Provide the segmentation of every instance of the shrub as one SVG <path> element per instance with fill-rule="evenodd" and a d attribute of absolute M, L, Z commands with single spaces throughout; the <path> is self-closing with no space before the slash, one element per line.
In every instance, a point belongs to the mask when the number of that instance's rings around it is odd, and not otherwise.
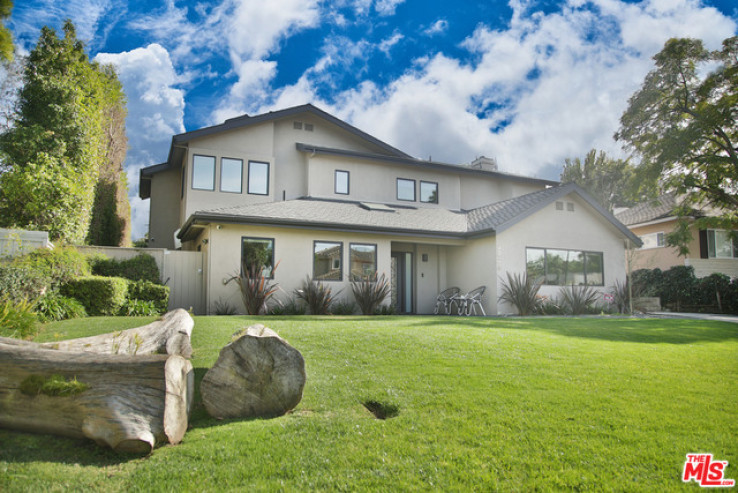
<path fill-rule="evenodd" d="M 380 278 L 375 271 L 373 276 L 368 279 L 360 281 L 352 281 L 351 286 L 356 302 L 363 315 L 373 315 L 377 309 L 389 295 L 391 291 L 391 286 L 384 273 Z"/>
<path fill-rule="evenodd" d="M 720 313 L 735 313 L 736 297 L 737 293 L 735 280 L 732 281 L 726 274 L 715 273 L 703 278 L 699 279 L 696 284 L 695 303 L 701 305 L 703 311 L 714 311 Z"/>
<path fill-rule="evenodd" d="M 560 304 L 553 300 L 548 298 L 542 298 L 537 308 L 535 313 L 542 315 L 564 315 L 566 312 L 564 308 Z"/>
<path fill-rule="evenodd" d="M 90 260 L 93 274 L 98 276 L 113 277 L 122 277 L 134 281 L 147 281 L 157 284 L 160 282 L 160 273 L 155 260 L 151 255 L 146 254 L 142 254 L 132 258 L 123 260 L 110 259 L 104 256 L 92 256 Z"/>
<path fill-rule="evenodd" d="M 25 300 L 32 301 L 39 297 L 47 290 L 51 283 L 49 278 L 37 270 L 27 266 L 19 266 L 7 264 L 0 264 L 0 300 L 7 300 L 17 303 Z"/>
<path fill-rule="evenodd" d="M 502 281 L 501 289 L 503 293 L 499 296 L 499 300 L 507 302 L 513 305 L 517 310 L 519 315 L 524 316 L 530 315 L 536 312 L 543 300 L 537 295 L 542 283 L 535 283 L 527 275 L 527 273 L 519 274 L 511 274 L 506 272 L 507 281 Z"/>
<path fill-rule="evenodd" d="M 375 315 L 397 315 L 397 309 L 395 305 L 393 304 L 389 304 L 391 305 L 382 305 L 375 309 L 373 313 Z"/>
<path fill-rule="evenodd" d="M 165 313 L 168 309 L 168 304 L 170 292 L 170 288 L 165 286 L 146 281 L 131 281 L 128 286 L 128 299 L 148 302 L 152 302 L 158 313 Z"/>
<path fill-rule="evenodd" d="M 679 312 L 681 309 L 682 305 L 690 305 L 695 303 L 690 302 L 695 296 L 697 289 L 697 280 L 694 274 L 694 268 L 691 266 L 674 266 L 663 273 L 661 289 L 661 300 L 663 305 L 670 305 Z"/>
<path fill-rule="evenodd" d="M 215 315 L 222 316 L 229 316 L 237 314 L 237 309 L 229 303 L 223 301 L 220 299 L 214 302 L 214 311 Z"/>
<path fill-rule="evenodd" d="M 79 318 L 87 316 L 85 308 L 79 301 L 74 298 L 63 296 L 57 293 L 47 293 L 37 299 L 34 306 L 34 310 L 42 321 L 56 321 L 68 319 Z"/>
<path fill-rule="evenodd" d="M 269 279 L 264 276 L 264 265 L 252 264 L 252 266 L 247 268 L 242 266 L 240 273 L 227 281 L 228 282 L 235 280 L 241 292 L 242 298 L 247 314 L 252 315 L 257 315 L 269 312 L 268 304 L 276 291 L 278 284 L 274 283 Z M 272 268 L 272 273 L 276 272 L 279 263 Z"/>
<path fill-rule="evenodd" d="M 31 303 L 23 300 L 18 302 L 7 300 L 0 303 L 0 336 L 20 338 L 27 338 L 35 334 L 38 320 L 36 314 L 33 312 Z"/>
<path fill-rule="evenodd" d="M 132 298 L 128 298 L 118 311 L 118 315 L 125 316 L 152 316 L 159 315 L 161 312 L 156 302 Z"/>
<path fill-rule="evenodd" d="M 115 315 L 125 303 L 127 298 L 128 282 L 125 278 L 113 277 L 88 276 L 73 280 L 62 286 L 61 291 L 63 295 L 75 298 L 82 303 L 89 315 Z"/>
<path fill-rule="evenodd" d="M 357 306 L 355 302 L 346 299 L 333 303 L 331 311 L 333 315 L 352 315 L 356 312 Z"/>
<path fill-rule="evenodd" d="M 40 248 L 13 260 L 13 265 L 34 270 L 47 279 L 50 284 L 49 287 L 56 290 L 61 285 L 78 277 L 89 276 L 91 272 L 86 257 L 72 246 L 65 246 L 52 249 Z"/>
<path fill-rule="evenodd" d="M 325 315 L 330 314 L 331 305 L 334 300 L 331 287 L 319 281 L 314 281 L 308 276 L 303 282 L 301 288 L 295 289 L 295 296 L 304 302 L 310 314 L 317 315 Z"/>
<path fill-rule="evenodd" d="M 633 297 L 660 297 L 663 280 L 663 273 L 659 268 L 651 270 L 647 269 L 640 269 L 633 272 L 631 276 L 631 280 L 633 285 Z"/>
<path fill-rule="evenodd" d="M 303 315 L 307 313 L 307 308 L 305 304 L 293 298 L 292 298 L 284 302 L 277 299 L 275 305 L 271 307 L 269 314 L 278 316 L 283 315 Z"/>
<path fill-rule="evenodd" d="M 589 286 L 582 286 L 572 285 L 562 287 L 559 292 L 561 297 L 561 304 L 567 312 L 573 315 L 579 315 L 591 312 L 596 302 L 600 295 L 600 293 Z"/>
<path fill-rule="evenodd" d="M 627 280 L 623 283 L 616 279 L 615 285 L 610 290 L 610 294 L 612 295 L 615 308 L 619 313 L 628 313 L 630 310 L 630 284 Z"/>

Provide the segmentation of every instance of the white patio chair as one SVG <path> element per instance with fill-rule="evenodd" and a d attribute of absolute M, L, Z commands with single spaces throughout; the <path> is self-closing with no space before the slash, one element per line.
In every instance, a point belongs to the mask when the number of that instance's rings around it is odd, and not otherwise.
<path fill-rule="evenodd" d="M 444 314 L 451 314 L 451 304 L 455 302 L 456 297 L 460 294 L 460 288 L 456 287 L 450 287 L 443 291 L 437 296 L 435 309 L 434 314 L 439 314 L 440 309 L 442 306 L 444 310 Z"/>
<path fill-rule="evenodd" d="M 458 312 L 459 315 L 464 315 L 469 316 L 473 313 L 477 316 L 477 306 L 481 311 L 482 315 L 486 316 L 486 313 L 481 302 L 484 293 L 486 289 L 486 286 L 481 286 L 461 295 L 457 298 Z"/>

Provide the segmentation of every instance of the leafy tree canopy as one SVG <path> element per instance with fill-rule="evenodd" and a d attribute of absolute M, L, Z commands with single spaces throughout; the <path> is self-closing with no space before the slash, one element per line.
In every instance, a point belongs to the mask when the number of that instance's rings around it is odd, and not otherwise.
<path fill-rule="evenodd" d="M 14 57 L 14 48 L 12 34 L 8 28 L 4 25 L 0 23 L 0 60 L 3 60 L 7 62 L 12 61 Z M 13 4 L 13 0 L 0 0 L 0 22 L 4 22 L 11 14 Z"/>
<path fill-rule="evenodd" d="M 602 206 L 611 211 L 616 207 L 625 207 L 633 204 L 637 194 L 638 186 L 635 181 L 635 168 L 627 161 L 608 157 L 605 152 L 591 149 L 582 162 L 579 157 L 572 159 L 567 158 L 560 179 L 562 183 L 572 182 L 582 187 L 596 199 Z"/>
<path fill-rule="evenodd" d="M 653 183 L 656 179 L 664 192 L 674 192 L 683 197 L 682 214 L 686 216 L 691 209 L 709 206 L 723 211 L 719 217 L 707 220 L 712 226 L 729 229 L 738 223 L 738 36 L 724 40 L 722 50 L 706 51 L 701 41 L 693 39 L 670 39 L 655 57 L 655 68 L 647 75 L 641 88 L 629 99 L 629 106 L 621 118 L 621 127 L 614 137 L 642 160 L 638 170 L 644 184 Z"/>

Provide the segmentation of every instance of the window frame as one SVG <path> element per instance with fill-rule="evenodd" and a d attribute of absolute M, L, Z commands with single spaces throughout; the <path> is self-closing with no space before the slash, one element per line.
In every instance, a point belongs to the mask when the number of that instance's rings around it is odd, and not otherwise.
<path fill-rule="evenodd" d="M 373 247 L 374 253 L 373 252 L 374 273 L 375 276 L 378 272 L 378 245 L 375 243 L 361 243 L 349 242 L 349 265 L 348 276 L 350 281 L 354 282 L 359 281 L 359 282 L 367 280 L 363 277 L 355 278 L 352 269 L 352 250 L 354 246 L 365 246 Z"/>
<path fill-rule="evenodd" d="M 734 259 L 738 258 L 738 246 L 735 238 L 731 235 L 732 231 L 723 229 L 707 229 L 707 244 L 708 258 L 719 259 Z M 731 256 L 718 256 L 717 233 L 727 233 L 727 238 L 730 242 L 730 246 Z"/>
<path fill-rule="evenodd" d="M 248 173 L 247 194 L 254 195 L 268 196 L 270 187 L 270 169 L 271 167 L 269 162 L 265 161 L 249 160 L 248 163 Z M 266 165 L 266 189 L 265 193 L 257 192 L 252 190 L 252 164 L 259 165 Z"/>
<path fill-rule="evenodd" d="M 191 187 L 193 190 L 206 191 L 215 191 L 216 175 L 216 157 L 214 156 L 198 154 L 194 154 L 192 160 Z M 212 159 L 212 165 L 213 169 L 212 174 L 212 188 L 203 188 L 195 186 L 195 175 L 197 167 L 197 158 L 208 158 Z"/>
<path fill-rule="evenodd" d="M 411 202 L 416 202 L 417 200 L 416 179 L 398 178 L 396 180 L 396 200 L 400 201 Z M 400 182 L 412 182 L 413 198 L 409 199 L 400 198 Z"/>
<path fill-rule="evenodd" d="M 350 172 L 346 170 L 335 169 L 334 172 L 334 193 L 342 195 L 350 195 Z M 346 178 L 346 192 L 340 192 L 338 189 L 338 179 L 339 173 L 345 174 Z"/>
<path fill-rule="evenodd" d="M 243 159 L 227 157 L 221 157 L 220 161 L 221 161 L 220 185 L 219 189 L 221 192 L 228 193 L 243 194 Z M 223 187 L 224 181 L 223 177 L 224 177 L 224 161 L 236 162 L 240 164 L 240 177 L 238 181 L 239 188 L 238 191 L 232 190 L 225 190 Z"/>
<path fill-rule="evenodd" d="M 419 185 L 419 201 L 422 203 L 439 204 L 439 186 L 438 182 L 420 180 Z M 423 185 L 435 185 L 435 200 L 423 200 Z"/>
<path fill-rule="evenodd" d="M 639 236 L 644 245 L 638 249 L 646 250 L 658 248 L 662 248 L 666 246 L 665 233 L 666 232 L 661 231 L 657 232 L 649 233 Z M 655 238 L 655 242 L 654 245 L 646 246 L 648 238 Z"/>
<path fill-rule="evenodd" d="M 271 262 L 269 275 L 264 278 L 270 279 L 274 279 L 274 272 L 275 262 L 274 262 L 276 247 L 276 242 L 275 238 L 261 237 L 245 236 L 241 236 L 241 265 L 244 266 L 245 254 L 245 245 L 247 244 L 247 240 L 255 240 L 258 242 L 271 242 Z"/>
<path fill-rule="evenodd" d="M 343 241 L 321 240 L 313 240 L 313 279 L 322 282 L 343 282 Z M 337 245 L 339 249 L 339 264 L 338 268 L 339 274 L 338 279 L 328 279 L 318 278 L 316 271 L 316 248 L 319 243 L 322 244 L 328 244 Z M 332 258 L 330 268 L 333 269 L 333 259 Z"/>
<path fill-rule="evenodd" d="M 565 286 L 576 285 L 580 286 L 605 287 L 605 267 L 604 252 L 588 250 L 581 250 L 561 248 L 535 247 L 526 247 L 525 250 L 526 275 L 530 275 L 529 270 L 529 251 L 543 251 L 543 279 L 542 286 Z M 549 271 L 548 267 L 549 251 L 566 252 L 567 254 L 563 275 L 564 283 L 554 283 L 548 282 Z M 582 255 L 582 266 L 584 278 L 584 284 L 566 283 L 570 273 L 568 266 L 571 252 Z M 601 270 L 595 273 L 588 273 L 588 256 L 597 255 L 600 259 Z M 590 283 L 588 279 L 589 275 L 601 276 L 601 283 Z"/>

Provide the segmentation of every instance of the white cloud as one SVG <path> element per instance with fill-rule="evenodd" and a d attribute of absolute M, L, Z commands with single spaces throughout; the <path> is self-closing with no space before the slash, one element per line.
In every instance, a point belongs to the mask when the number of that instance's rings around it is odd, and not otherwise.
<path fill-rule="evenodd" d="M 149 201 L 143 201 L 138 198 L 139 172 L 141 168 L 166 161 L 172 136 L 184 132 L 184 95 L 182 90 L 175 87 L 181 82 L 174 68 L 169 54 L 161 45 L 152 44 L 148 46 L 119 54 L 100 53 L 94 59 L 101 63 L 114 65 L 127 97 L 128 117 L 126 121 L 126 128 L 129 144 L 125 166 L 129 181 L 129 187 L 133 225 L 133 238 L 141 238 L 147 229 Z"/>
<path fill-rule="evenodd" d="M 397 29 L 392 36 L 381 41 L 377 48 L 389 58 L 391 49 L 405 37 Z"/>
<path fill-rule="evenodd" d="M 437 35 L 442 34 L 447 31 L 449 25 L 447 20 L 443 19 L 439 19 L 431 25 L 422 31 L 424 35 L 429 36 L 433 36 Z"/>
<path fill-rule="evenodd" d="M 377 0 L 375 6 L 375 10 L 382 16 L 387 16 L 394 15 L 396 9 L 398 5 L 402 4 L 406 0 Z"/>

